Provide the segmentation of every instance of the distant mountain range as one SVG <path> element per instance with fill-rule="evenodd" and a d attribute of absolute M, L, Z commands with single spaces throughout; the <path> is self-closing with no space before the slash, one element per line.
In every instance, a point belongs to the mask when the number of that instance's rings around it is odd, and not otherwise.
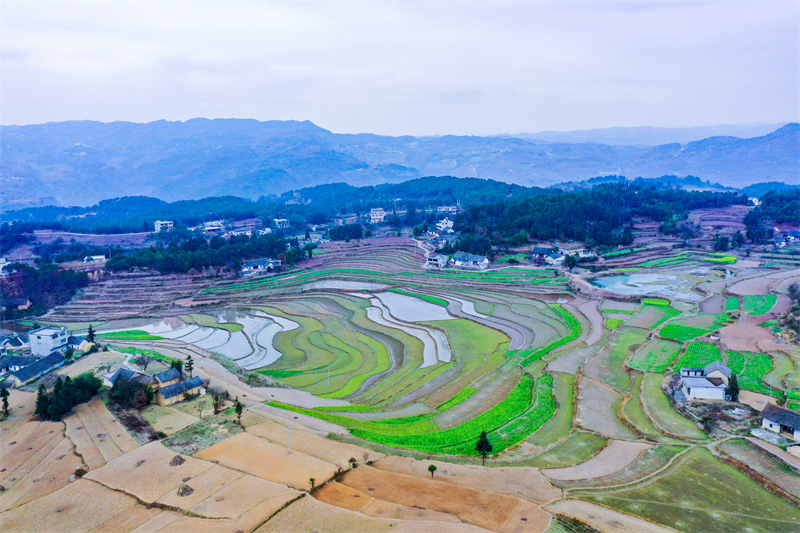
<path fill-rule="evenodd" d="M 90 205 L 107 198 L 144 195 L 171 201 L 225 195 L 255 198 L 327 183 L 342 182 L 357 186 L 400 182 L 428 175 L 487 178 L 521 185 L 542 187 L 604 175 L 624 175 L 630 178 L 691 175 L 738 189 L 755 183 L 774 181 L 797 184 L 800 174 L 800 124 L 788 124 L 764 136 L 752 138 L 711 137 L 682 144 L 643 145 L 558 142 L 507 136 L 392 137 L 369 134 L 336 134 L 308 122 L 228 119 L 195 119 L 184 122 L 159 121 L 145 124 L 122 122 L 106 123 L 82 121 L 3 127 L 0 133 L 3 154 L 0 163 L 0 180 L 3 210 L 42 205 Z"/>

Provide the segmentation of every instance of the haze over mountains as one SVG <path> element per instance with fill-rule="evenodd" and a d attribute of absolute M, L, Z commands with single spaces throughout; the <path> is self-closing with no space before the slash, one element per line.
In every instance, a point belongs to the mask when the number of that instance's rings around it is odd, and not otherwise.
<path fill-rule="evenodd" d="M 336 134 L 308 122 L 229 119 L 195 119 L 184 122 L 159 121 L 148 123 L 74 121 L 2 128 L 2 161 L 0 167 L 4 210 L 39 205 L 90 205 L 104 199 L 126 196 L 147 195 L 170 201 L 224 195 L 252 198 L 326 183 L 345 182 L 355 186 L 399 182 L 426 175 L 487 178 L 529 186 L 545 186 L 603 175 L 624 175 L 630 178 L 693 175 L 736 188 L 767 181 L 798 183 L 800 174 L 800 125 L 793 123 L 756 138 L 711 137 L 685 143 L 646 145 L 660 139 L 691 139 L 692 131 L 628 128 L 511 136 L 392 137 L 369 134 Z M 550 142 L 570 139 L 596 142 Z M 609 140 L 620 144 L 600 144 L 596 140 Z"/>

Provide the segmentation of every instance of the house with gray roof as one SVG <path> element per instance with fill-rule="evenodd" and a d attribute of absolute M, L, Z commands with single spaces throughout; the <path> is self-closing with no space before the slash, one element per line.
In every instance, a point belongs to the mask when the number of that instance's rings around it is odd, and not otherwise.
<path fill-rule="evenodd" d="M 203 385 L 203 381 L 198 375 L 187 380 L 181 381 L 159 388 L 156 392 L 156 402 L 160 405 L 170 405 L 178 402 L 184 399 L 184 394 L 189 394 L 193 395 L 202 393 L 201 389 Z"/>
<path fill-rule="evenodd" d="M 452 261 L 456 267 L 466 267 L 479 268 L 483 269 L 489 267 L 489 262 L 488 258 L 484 256 L 474 255 L 459 251 L 452 256 Z"/>
<path fill-rule="evenodd" d="M 722 400 L 726 399 L 726 393 L 731 373 L 730 369 L 720 361 L 716 361 L 707 365 L 703 368 L 680 368 L 681 391 L 687 399 L 709 399 Z"/>
<path fill-rule="evenodd" d="M 9 376 L 15 382 L 15 386 L 18 387 L 36 379 L 49 372 L 63 365 L 65 361 L 64 356 L 58 352 L 54 352 L 46 357 L 39 359 L 33 363 L 24 367 Z"/>
<path fill-rule="evenodd" d="M 169 368 L 171 369 L 161 372 L 154 374 L 155 382 L 154 387 L 161 388 L 177 383 L 182 377 L 181 373 L 175 368 Z"/>
<path fill-rule="evenodd" d="M 767 404 L 761 414 L 762 418 L 762 428 L 792 439 L 796 441 L 800 442 L 800 414 L 790 410 L 771 404 Z"/>

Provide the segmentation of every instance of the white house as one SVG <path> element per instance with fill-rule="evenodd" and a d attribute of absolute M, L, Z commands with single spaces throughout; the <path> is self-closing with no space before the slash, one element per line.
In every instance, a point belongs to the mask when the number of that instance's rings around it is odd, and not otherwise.
<path fill-rule="evenodd" d="M 28 332 L 30 347 L 33 354 L 40 357 L 44 357 L 49 355 L 54 352 L 60 352 L 66 350 L 69 336 L 68 331 L 64 328 L 45 327 Z"/>
<path fill-rule="evenodd" d="M 454 205 L 456 206 L 438 206 L 437 209 L 437 213 L 440 214 L 450 214 L 454 215 L 457 214 L 459 205 Z"/>
<path fill-rule="evenodd" d="M 242 270 L 242 274 L 247 275 L 259 272 L 266 272 L 270 273 L 279 270 L 281 266 L 281 262 L 279 259 L 275 259 L 263 258 L 265 259 L 260 259 L 243 262 Z"/>
<path fill-rule="evenodd" d="M 446 256 L 438 254 L 431 254 L 427 259 L 426 263 L 428 267 L 441 269 L 445 267 L 448 263 L 448 259 Z"/>
<path fill-rule="evenodd" d="M 84 263 L 97 262 L 105 262 L 107 258 L 103 255 L 95 255 L 93 256 L 86 256 L 84 259 Z"/>
<path fill-rule="evenodd" d="M 458 251 L 453 255 L 452 260 L 455 266 L 460 267 L 469 267 L 485 269 L 489 266 L 489 261 L 487 257 L 470 254 Z"/>
<path fill-rule="evenodd" d="M 290 224 L 288 219 L 274 219 L 274 221 L 276 228 L 281 229 L 286 229 L 290 227 Z"/>
<path fill-rule="evenodd" d="M 216 221 L 206 222 L 205 221 L 203 231 L 207 234 L 212 234 L 219 235 L 224 233 L 225 229 L 223 223 L 220 219 Z"/>
<path fill-rule="evenodd" d="M 370 224 L 380 223 L 384 222 L 386 215 L 387 214 L 383 208 L 372 208 L 370 211 Z"/>
<path fill-rule="evenodd" d="M 440 221 L 436 223 L 436 227 L 438 231 L 443 232 L 450 230 L 452 231 L 453 227 L 453 221 L 451 221 L 446 217 Z"/>
<path fill-rule="evenodd" d="M 709 399 L 724 400 L 731 373 L 730 369 L 721 362 L 716 361 L 703 368 L 680 368 L 681 390 L 687 399 Z"/>
<path fill-rule="evenodd" d="M 796 441 L 800 441 L 800 414 L 784 408 L 772 404 L 768 404 L 761 413 L 762 419 L 762 428 L 792 439 Z"/>
<path fill-rule="evenodd" d="M 155 232 L 159 232 L 163 229 L 167 231 L 171 230 L 174 226 L 173 221 L 168 221 L 156 220 L 154 223 Z"/>

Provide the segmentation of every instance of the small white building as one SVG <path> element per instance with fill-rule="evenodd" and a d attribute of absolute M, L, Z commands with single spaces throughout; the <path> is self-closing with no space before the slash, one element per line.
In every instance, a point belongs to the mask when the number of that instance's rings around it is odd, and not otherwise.
<path fill-rule="evenodd" d="M 86 256 L 84 259 L 84 263 L 101 262 L 105 262 L 107 258 L 103 255 L 96 255 L 94 256 Z"/>
<path fill-rule="evenodd" d="M 40 357 L 44 357 L 54 352 L 61 352 L 67 350 L 69 334 L 66 328 L 45 327 L 28 332 L 30 347 L 33 354 Z"/>
<path fill-rule="evenodd" d="M 454 223 L 446 217 L 440 221 L 436 223 L 436 227 L 439 232 L 445 232 L 449 230 L 452 231 Z"/>
<path fill-rule="evenodd" d="M 453 206 L 438 206 L 437 209 L 437 213 L 440 214 L 450 214 L 454 215 L 457 214 L 459 205 L 455 205 Z"/>
<path fill-rule="evenodd" d="M 288 219 L 274 219 L 274 222 L 277 229 L 286 229 L 290 227 L 290 224 Z"/>
<path fill-rule="evenodd" d="M 432 268 L 436 268 L 440 269 L 445 268 L 448 262 L 448 258 L 446 256 L 438 254 L 432 254 L 428 256 L 426 263 L 428 267 Z"/>
<path fill-rule="evenodd" d="M 387 212 L 382 208 L 372 208 L 370 211 L 370 223 L 372 224 L 379 223 L 383 223 L 385 219 Z"/>
<path fill-rule="evenodd" d="M 281 269 L 281 262 L 279 259 L 275 259 L 263 258 L 265 259 L 260 259 L 243 262 L 242 271 L 243 276 L 261 272 L 271 273 Z"/>
<path fill-rule="evenodd" d="M 160 232 L 162 229 L 168 231 L 172 229 L 174 225 L 173 221 L 168 221 L 156 220 L 154 223 L 155 232 Z"/>
<path fill-rule="evenodd" d="M 761 413 L 762 419 L 762 428 L 794 440 L 800 442 L 800 414 L 790 410 L 772 404 L 768 404 Z"/>
<path fill-rule="evenodd" d="M 726 392 L 731 375 L 730 369 L 721 362 L 717 361 L 707 365 L 703 368 L 680 368 L 681 390 L 687 399 L 705 399 L 724 400 L 726 397 Z"/>

